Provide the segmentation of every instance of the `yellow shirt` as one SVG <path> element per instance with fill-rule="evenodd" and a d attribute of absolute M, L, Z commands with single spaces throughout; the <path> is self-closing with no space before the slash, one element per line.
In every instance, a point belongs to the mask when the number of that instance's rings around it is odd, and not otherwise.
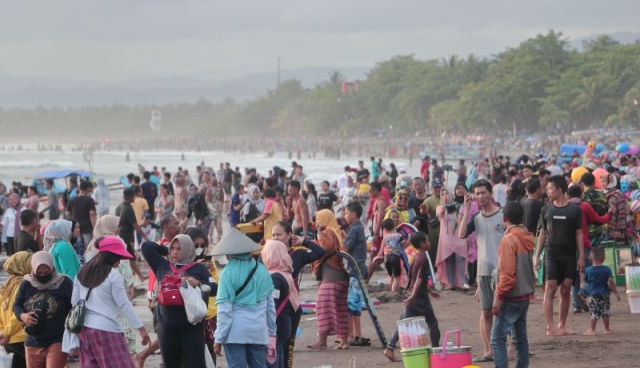
<path fill-rule="evenodd" d="M 135 197 L 134 201 L 132 204 L 132 206 L 134 210 L 138 224 L 142 224 L 143 219 L 142 216 L 144 212 L 149 210 L 149 207 L 147 202 L 145 198 L 139 197 Z"/>
<path fill-rule="evenodd" d="M 4 301 L 0 302 L 0 330 L 4 336 L 8 338 L 10 344 L 25 342 L 27 335 L 24 331 L 22 322 L 17 319 L 12 309 L 19 287 L 16 287 L 12 295 L 8 304 L 8 308 L 3 308 Z"/>
<path fill-rule="evenodd" d="M 276 200 L 269 199 L 266 204 L 263 212 L 270 215 L 265 219 L 263 224 L 264 228 L 264 239 L 271 239 L 272 229 L 275 225 L 277 223 L 283 220 L 282 208 Z"/>

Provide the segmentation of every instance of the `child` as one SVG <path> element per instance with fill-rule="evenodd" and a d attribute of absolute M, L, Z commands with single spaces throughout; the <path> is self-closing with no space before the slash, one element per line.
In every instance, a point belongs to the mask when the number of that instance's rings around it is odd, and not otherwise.
<path fill-rule="evenodd" d="M 409 274 L 410 278 L 405 298 L 403 302 L 404 306 L 403 312 L 399 319 L 422 316 L 424 317 L 429 329 L 430 338 L 432 347 L 439 347 L 440 332 L 433 308 L 430 301 L 429 295 L 437 299 L 440 295 L 428 287 L 428 280 L 430 273 L 430 267 L 425 254 L 430 249 L 430 244 L 427 235 L 422 232 L 417 232 L 411 235 L 411 243 L 418 251 L 411 262 Z M 399 338 L 398 331 L 396 328 L 383 354 L 391 361 L 396 362 L 400 361 L 393 353 Z"/>
<path fill-rule="evenodd" d="M 366 238 L 363 225 L 360 221 L 363 209 L 360 203 L 354 201 L 346 205 L 343 212 L 345 220 L 348 225 L 347 233 L 344 242 L 345 246 L 358 265 L 358 270 L 349 268 L 350 277 L 347 304 L 348 302 L 349 320 L 349 346 L 370 346 L 370 339 L 362 337 L 360 318 L 362 309 L 364 305 L 364 299 L 357 278 L 357 271 L 361 274 L 363 280 L 367 278 L 367 272 L 366 261 L 367 251 Z"/>
<path fill-rule="evenodd" d="M 401 256 L 404 239 L 401 234 L 396 232 L 395 225 L 392 219 L 387 219 L 382 222 L 382 227 L 385 233 L 382 243 L 384 248 L 384 263 L 388 276 L 388 283 L 391 291 L 395 292 L 399 291 L 400 278 L 401 274 Z"/>
<path fill-rule="evenodd" d="M 593 265 L 586 268 L 585 275 L 590 298 L 589 303 L 589 311 L 591 315 L 591 327 L 583 335 L 592 336 L 596 335 L 595 329 L 596 329 L 597 320 L 602 317 L 605 329 L 605 334 L 610 334 L 614 332 L 609 325 L 610 303 L 610 292 L 614 292 L 619 302 L 620 297 L 617 291 L 610 268 L 603 265 L 605 258 L 604 250 L 595 246 L 591 251 L 590 257 Z M 583 298 L 580 294 L 577 298 Z"/>

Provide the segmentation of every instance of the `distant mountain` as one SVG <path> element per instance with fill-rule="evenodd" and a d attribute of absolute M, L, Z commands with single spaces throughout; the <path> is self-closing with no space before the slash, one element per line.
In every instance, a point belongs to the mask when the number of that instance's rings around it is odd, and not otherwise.
<path fill-rule="evenodd" d="M 0 108 L 31 108 L 39 106 L 57 106 L 66 107 L 70 106 L 123 104 L 127 105 L 144 104 L 160 104 L 195 101 L 202 97 L 212 101 L 220 101 L 228 97 L 242 101 L 264 94 L 269 89 L 275 89 L 277 82 L 277 73 L 273 72 L 228 79 L 202 79 L 194 77 L 176 77 L 130 80 L 110 83 L 106 82 L 84 81 L 30 77 L 0 76 Z M 281 81 L 295 78 L 300 80 L 305 87 L 312 87 L 316 84 L 328 80 L 331 73 L 337 71 L 343 74 L 347 80 L 364 79 L 367 68 L 308 67 L 294 70 L 282 70 Z"/>
<path fill-rule="evenodd" d="M 611 38 L 623 44 L 629 44 L 634 43 L 638 40 L 640 40 L 640 32 L 617 32 L 608 34 Z M 569 47 L 579 51 L 583 51 L 583 43 L 586 41 L 591 41 L 596 39 L 600 34 L 594 34 L 579 39 L 573 40 L 569 42 Z"/>

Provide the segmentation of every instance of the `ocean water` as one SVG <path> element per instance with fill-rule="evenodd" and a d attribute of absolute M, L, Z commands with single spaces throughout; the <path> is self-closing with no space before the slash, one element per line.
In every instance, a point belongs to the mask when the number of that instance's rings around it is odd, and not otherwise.
<path fill-rule="evenodd" d="M 115 152 L 97 152 L 93 153 L 92 170 L 98 178 L 104 178 L 107 184 L 118 183 L 120 177 L 131 172 L 138 175 L 138 164 L 142 164 L 149 171 L 153 166 L 164 167 L 173 174 L 180 167 L 188 169 L 192 176 L 195 172 L 195 167 L 203 162 L 217 170 L 220 162 L 229 162 L 234 169 L 237 165 L 243 173 L 245 167 L 256 168 L 260 174 L 267 175 L 273 166 L 278 166 L 290 172 L 293 159 L 304 168 L 304 172 L 317 186 L 322 180 L 335 181 L 342 173 L 345 166 L 357 167 L 358 159 L 365 160 L 365 167 L 370 170 L 370 163 L 368 157 L 356 157 L 336 159 L 312 158 L 305 157 L 289 159 L 286 152 L 276 154 L 272 157 L 262 154 L 238 154 L 212 151 L 208 152 L 185 152 L 184 162 L 180 151 L 146 152 L 130 153 L 130 161 L 125 160 L 126 152 Z M 0 151 L 0 180 L 8 186 L 14 181 L 19 181 L 28 186 L 36 174 L 44 171 L 69 169 L 89 171 L 89 164 L 84 160 L 82 152 L 73 152 L 69 149 L 62 152 L 38 152 L 35 146 L 23 145 L 26 149 L 22 151 Z M 397 168 L 406 167 L 411 177 L 419 174 L 420 160 L 414 160 L 411 168 L 408 164 L 408 159 L 382 160 L 386 168 L 390 162 L 394 162 Z"/>

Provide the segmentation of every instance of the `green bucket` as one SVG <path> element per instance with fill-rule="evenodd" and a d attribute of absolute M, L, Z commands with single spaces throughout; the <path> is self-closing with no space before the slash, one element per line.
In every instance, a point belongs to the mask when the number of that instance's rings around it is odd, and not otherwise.
<path fill-rule="evenodd" d="M 420 347 L 418 348 L 405 349 L 401 351 L 401 355 L 403 360 L 403 364 L 405 368 L 430 368 L 430 357 L 429 359 L 430 347 Z"/>

